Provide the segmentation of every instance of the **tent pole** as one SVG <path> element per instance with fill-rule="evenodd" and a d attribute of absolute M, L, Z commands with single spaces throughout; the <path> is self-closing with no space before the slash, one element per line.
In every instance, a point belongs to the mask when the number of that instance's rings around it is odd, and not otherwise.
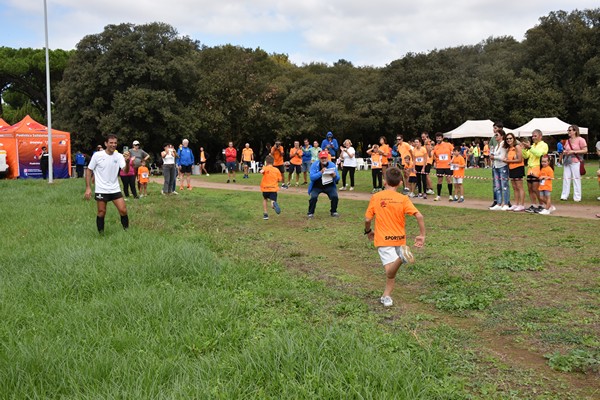
<path fill-rule="evenodd" d="M 46 86 L 48 130 L 48 151 L 49 155 L 48 160 L 48 183 L 53 183 L 53 173 L 52 140 L 52 130 L 51 107 L 50 84 L 49 50 L 48 29 L 47 6 L 47 2 L 48 1 L 44 0 L 44 11 L 45 33 L 45 50 L 46 72 Z"/>

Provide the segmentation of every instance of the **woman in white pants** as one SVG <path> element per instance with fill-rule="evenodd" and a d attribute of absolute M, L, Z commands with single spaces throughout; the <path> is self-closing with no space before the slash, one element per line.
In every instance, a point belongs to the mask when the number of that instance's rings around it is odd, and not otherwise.
<path fill-rule="evenodd" d="M 582 194 L 581 191 L 580 161 L 583 160 L 583 155 L 587 153 L 587 142 L 579 135 L 579 127 L 576 125 L 571 125 L 568 129 L 568 134 L 569 138 L 565 144 L 563 155 L 563 164 L 564 168 L 563 177 L 563 186 L 561 196 L 561 201 L 567 201 L 570 194 L 570 190 L 571 182 L 573 185 L 573 200 L 577 202 L 581 201 Z"/>

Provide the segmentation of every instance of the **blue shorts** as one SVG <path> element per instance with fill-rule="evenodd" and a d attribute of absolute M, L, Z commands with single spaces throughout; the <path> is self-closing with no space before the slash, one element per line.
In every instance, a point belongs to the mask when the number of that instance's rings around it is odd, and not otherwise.
<path fill-rule="evenodd" d="M 307 172 L 309 171 L 312 164 L 312 162 L 310 161 L 305 161 L 307 162 L 302 162 L 301 168 L 301 172 Z"/>
<path fill-rule="evenodd" d="M 236 167 L 236 162 L 234 161 L 232 162 L 226 162 L 226 168 L 230 171 L 235 171 Z"/>
<path fill-rule="evenodd" d="M 266 199 L 274 201 L 277 201 L 277 192 L 262 192 L 263 198 Z"/>

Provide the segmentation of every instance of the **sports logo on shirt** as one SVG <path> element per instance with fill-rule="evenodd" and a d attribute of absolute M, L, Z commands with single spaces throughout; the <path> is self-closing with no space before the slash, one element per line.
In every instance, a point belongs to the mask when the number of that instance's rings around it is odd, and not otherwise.
<path fill-rule="evenodd" d="M 386 208 L 387 206 L 387 202 L 384 200 L 383 199 L 380 203 L 380 207 L 382 208 Z"/>

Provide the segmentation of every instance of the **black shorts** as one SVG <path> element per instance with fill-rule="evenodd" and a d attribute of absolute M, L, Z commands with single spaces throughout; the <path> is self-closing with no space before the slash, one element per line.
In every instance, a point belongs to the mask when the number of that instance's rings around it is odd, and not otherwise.
<path fill-rule="evenodd" d="M 285 166 L 283 165 L 279 165 L 277 166 L 273 166 L 276 168 L 283 174 L 285 173 Z"/>
<path fill-rule="evenodd" d="M 181 165 L 180 168 L 182 173 L 191 173 L 192 171 L 192 166 L 190 165 Z"/>
<path fill-rule="evenodd" d="M 509 178 L 512 179 L 522 179 L 525 175 L 525 170 L 524 166 L 520 166 L 512 169 L 509 168 Z"/>
<path fill-rule="evenodd" d="M 415 176 L 410 176 L 408 182 L 411 183 L 417 183 L 417 177 Z"/>
<path fill-rule="evenodd" d="M 116 200 L 122 198 L 123 196 L 122 192 L 116 192 L 118 193 L 107 194 L 99 193 L 95 193 L 94 197 L 96 201 L 108 202 Z"/>
<path fill-rule="evenodd" d="M 251 161 L 243 161 L 243 164 L 248 167 L 251 167 Z"/>
<path fill-rule="evenodd" d="M 426 164 L 425 169 L 425 173 L 428 174 L 430 173 L 432 166 L 432 164 Z"/>
<path fill-rule="evenodd" d="M 539 183 L 540 181 L 538 177 L 531 175 L 527 175 L 527 182 L 530 183 L 534 183 L 538 182 Z"/>
<path fill-rule="evenodd" d="M 288 168 L 288 172 L 291 173 L 296 172 L 296 174 L 300 174 L 301 173 L 301 169 L 302 165 L 289 164 Z"/>
<path fill-rule="evenodd" d="M 453 174 L 451 169 L 449 168 L 437 168 L 436 171 L 436 176 L 440 177 L 443 176 L 452 176 Z"/>
<path fill-rule="evenodd" d="M 277 201 L 277 192 L 262 192 L 263 198 L 266 199 L 274 201 Z"/>

